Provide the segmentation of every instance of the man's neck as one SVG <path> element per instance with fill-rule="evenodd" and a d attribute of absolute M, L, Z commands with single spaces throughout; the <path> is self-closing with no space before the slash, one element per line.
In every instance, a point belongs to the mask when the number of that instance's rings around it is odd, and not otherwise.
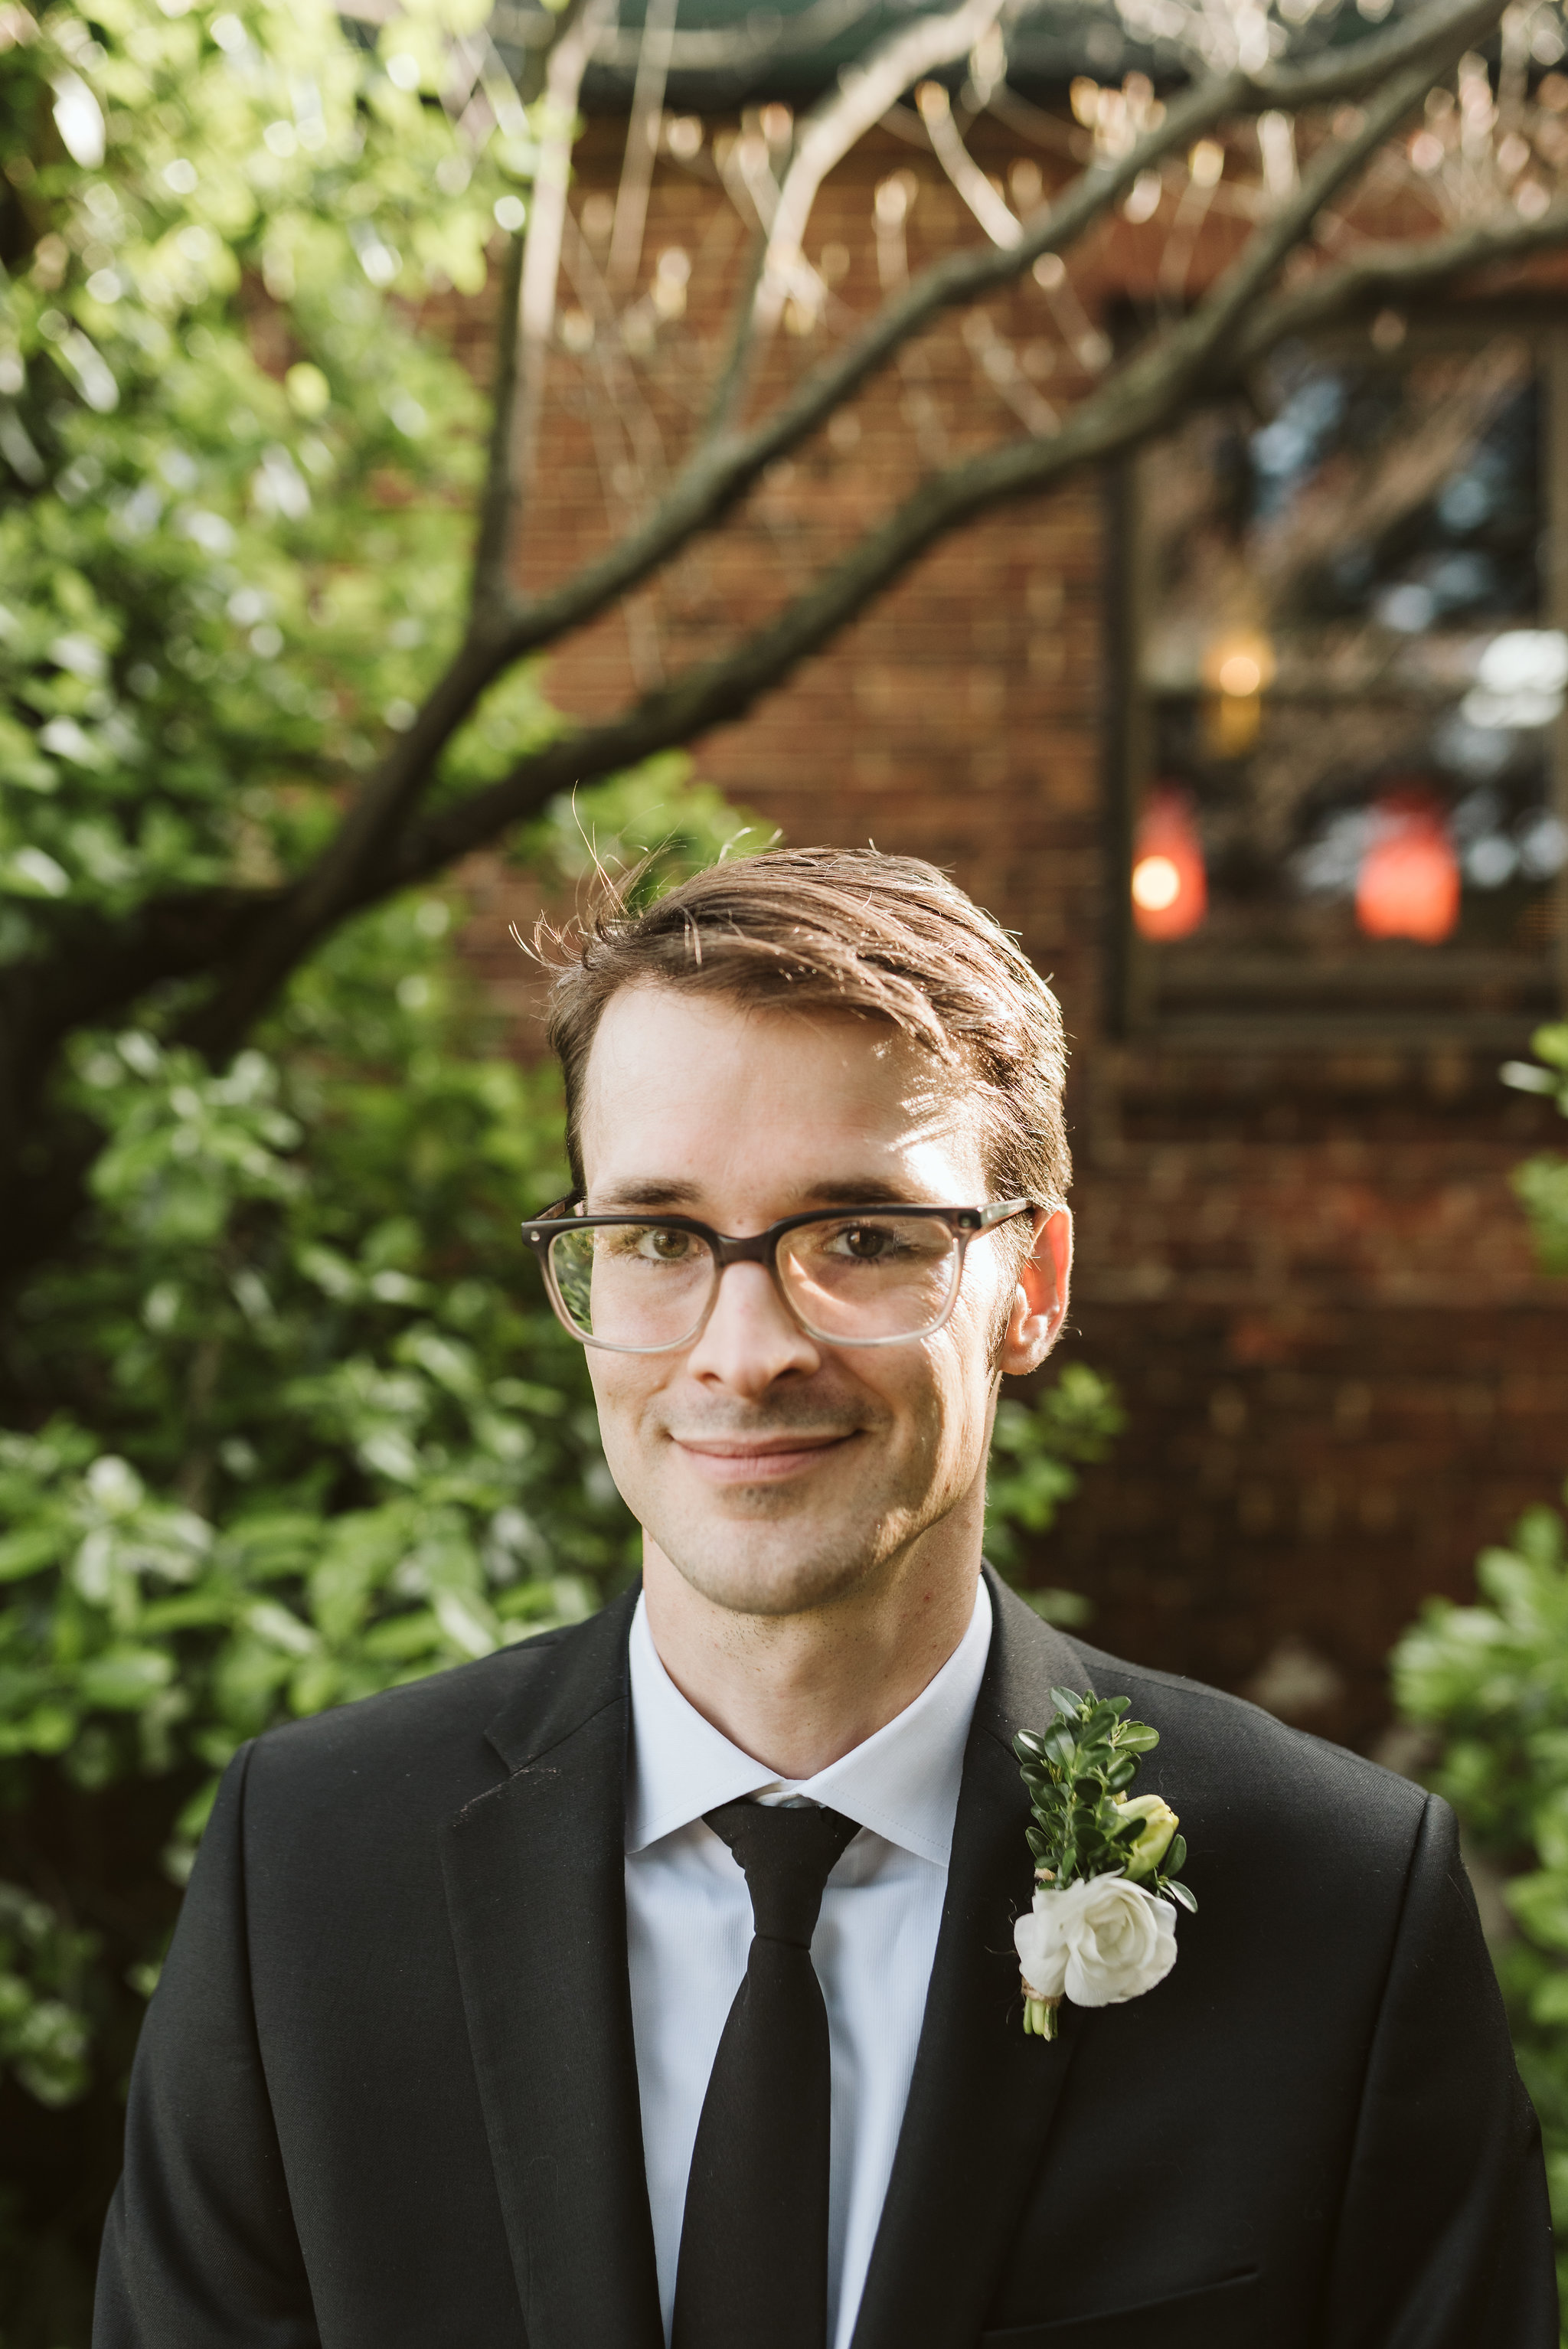
<path fill-rule="evenodd" d="M 978 1540 L 904 1562 L 905 1570 L 810 1611 L 783 1615 L 742 1613 L 704 1599 L 649 1538 L 645 1544 L 644 1585 L 649 1627 L 662 1664 L 688 1702 L 737 1746 L 786 1780 L 804 1781 L 861 1744 L 913 1702 L 955 1651 L 973 1619 L 979 1567 Z"/>

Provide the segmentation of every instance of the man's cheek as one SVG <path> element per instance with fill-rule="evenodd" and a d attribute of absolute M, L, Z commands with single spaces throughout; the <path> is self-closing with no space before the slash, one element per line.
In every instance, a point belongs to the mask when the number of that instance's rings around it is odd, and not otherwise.
<path fill-rule="evenodd" d="M 627 1384 L 600 1373 L 593 1378 L 600 1435 L 605 1461 L 624 1497 L 629 1497 L 629 1489 L 645 1477 L 649 1467 L 650 1439 L 644 1401 Z"/>

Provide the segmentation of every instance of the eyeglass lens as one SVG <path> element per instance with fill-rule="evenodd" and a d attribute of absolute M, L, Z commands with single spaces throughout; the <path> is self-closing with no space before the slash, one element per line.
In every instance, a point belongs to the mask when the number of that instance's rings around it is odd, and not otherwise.
<path fill-rule="evenodd" d="M 940 1324 L 951 1304 L 962 1254 L 957 1240 L 942 1220 L 883 1212 L 804 1224 L 781 1237 L 776 1255 L 779 1279 L 792 1310 L 810 1333 L 830 1342 L 864 1343 L 921 1336 Z M 554 1284 L 570 1327 L 581 1337 L 630 1351 L 672 1349 L 694 1338 L 708 1309 L 719 1272 L 713 1250 L 699 1235 L 667 1226 L 630 1221 L 562 1230 L 551 1240 L 550 1261 Z"/>

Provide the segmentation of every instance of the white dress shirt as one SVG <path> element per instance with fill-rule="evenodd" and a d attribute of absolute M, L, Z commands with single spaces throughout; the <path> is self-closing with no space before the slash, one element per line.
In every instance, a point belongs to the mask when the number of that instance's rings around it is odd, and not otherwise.
<path fill-rule="evenodd" d="M 982 1581 L 967 1633 L 915 1702 L 861 1744 L 807 1781 L 783 1782 L 736 1746 L 690 1705 L 664 1671 L 640 1600 L 629 1640 L 632 1734 L 625 1861 L 630 1981 L 645 2164 L 665 2338 L 669 2340 L 686 2189 L 700 2112 L 725 2022 L 747 1966 L 754 1922 L 744 1872 L 702 1815 L 740 1796 L 817 1801 L 861 1825 L 829 1877 L 811 1953 L 829 2019 L 831 2072 L 828 2349 L 849 2349 L 911 2082 L 943 1908 L 965 1746 L 989 1649 L 993 1611 Z"/>

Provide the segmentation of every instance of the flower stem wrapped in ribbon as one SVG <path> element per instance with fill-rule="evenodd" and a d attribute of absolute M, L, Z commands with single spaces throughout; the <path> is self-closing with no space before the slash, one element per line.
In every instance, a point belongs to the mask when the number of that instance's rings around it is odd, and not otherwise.
<path fill-rule="evenodd" d="M 1026 1836 L 1037 1866 L 1033 1909 L 1016 1921 L 1015 1937 L 1022 1974 L 1025 2032 L 1049 2040 L 1057 2036 L 1057 2012 L 1064 1997 L 1089 2008 L 1124 2002 L 1156 1986 L 1175 1965 L 1175 1904 L 1195 1913 L 1197 1899 L 1176 1878 L 1187 1856 L 1176 1813 L 1158 1795 L 1129 1795 L 1141 1757 L 1160 1742 L 1152 1727 L 1125 1719 L 1130 1698 L 1099 1699 L 1053 1688 L 1056 1717 L 1044 1733 L 1021 1732 L 1013 1742 L 1034 1816 Z"/>

